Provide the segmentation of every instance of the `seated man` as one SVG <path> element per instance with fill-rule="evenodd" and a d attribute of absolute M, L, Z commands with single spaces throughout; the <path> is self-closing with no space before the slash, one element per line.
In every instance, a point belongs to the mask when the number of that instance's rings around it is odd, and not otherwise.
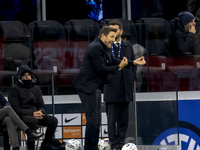
<path fill-rule="evenodd" d="M 61 144 L 56 140 L 52 137 L 54 137 L 54 133 L 57 127 L 58 121 L 54 116 L 47 115 L 45 111 L 45 107 L 42 95 L 42 93 L 39 87 L 35 84 L 37 80 L 35 76 L 27 65 L 21 65 L 18 70 L 17 74 L 16 75 L 17 82 L 11 89 L 8 95 L 8 100 L 14 110 L 18 115 L 25 123 L 29 128 L 35 131 L 37 129 L 38 125 L 43 125 L 47 126 L 45 137 L 41 145 L 41 149 L 47 145 L 57 146 Z M 34 141 L 27 141 L 28 149 L 29 150 L 33 150 L 35 149 L 34 145 Z"/>
<path fill-rule="evenodd" d="M 185 11 L 178 13 L 178 15 L 180 22 L 178 24 L 178 28 L 175 33 L 176 43 L 179 51 L 178 55 L 181 56 L 183 56 L 189 54 L 194 54 L 195 51 L 194 48 L 195 47 L 194 44 L 197 39 L 195 25 L 196 27 L 195 18 L 192 13 Z"/>

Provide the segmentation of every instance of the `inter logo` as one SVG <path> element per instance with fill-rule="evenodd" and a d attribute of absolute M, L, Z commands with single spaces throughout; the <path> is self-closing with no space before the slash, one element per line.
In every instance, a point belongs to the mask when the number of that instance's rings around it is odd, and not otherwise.
<path fill-rule="evenodd" d="M 196 133 L 189 129 L 183 127 L 179 127 L 179 134 L 176 132 L 178 132 L 178 128 L 172 128 L 167 130 L 160 134 L 154 142 L 153 145 L 181 145 L 181 149 L 184 150 L 200 150 L 200 138 Z"/>

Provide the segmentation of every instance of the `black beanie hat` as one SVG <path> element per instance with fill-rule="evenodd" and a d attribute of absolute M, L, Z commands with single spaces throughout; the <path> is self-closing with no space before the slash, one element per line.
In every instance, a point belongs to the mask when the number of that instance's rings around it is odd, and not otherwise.
<path fill-rule="evenodd" d="M 191 13 L 187 11 L 182 11 L 184 12 L 180 12 L 178 15 L 178 17 L 179 17 L 181 22 L 183 25 L 187 25 L 189 23 L 194 19 L 195 19 L 194 15 Z"/>

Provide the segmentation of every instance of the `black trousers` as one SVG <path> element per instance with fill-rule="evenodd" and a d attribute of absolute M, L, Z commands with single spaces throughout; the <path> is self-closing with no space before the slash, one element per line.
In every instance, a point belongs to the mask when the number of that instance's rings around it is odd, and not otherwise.
<path fill-rule="evenodd" d="M 45 115 L 45 117 L 41 120 L 37 119 L 32 116 L 28 116 L 24 115 L 25 116 L 21 116 L 21 118 L 24 122 L 30 129 L 35 130 L 37 129 L 38 125 L 42 125 L 47 126 L 47 127 L 44 140 L 43 139 L 43 143 L 48 144 L 52 144 L 55 131 L 57 127 L 58 122 L 57 118 L 56 118 L 53 116 Z M 35 141 L 27 141 L 28 150 L 34 150 L 35 145 Z"/>
<path fill-rule="evenodd" d="M 101 91 L 100 89 L 96 89 L 93 93 L 89 94 L 84 93 L 80 91 L 78 91 L 79 96 L 81 100 L 83 107 L 84 110 L 86 114 L 86 121 L 87 119 L 85 134 L 85 139 L 84 150 L 98 150 L 98 144 L 99 136 L 101 121 Z"/>
<path fill-rule="evenodd" d="M 111 144 L 111 148 L 119 148 L 121 149 L 125 143 L 125 138 L 128 126 L 129 112 L 129 102 L 125 102 L 123 103 L 106 103 L 106 110 L 108 126 L 108 132 L 109 140 Z"/>

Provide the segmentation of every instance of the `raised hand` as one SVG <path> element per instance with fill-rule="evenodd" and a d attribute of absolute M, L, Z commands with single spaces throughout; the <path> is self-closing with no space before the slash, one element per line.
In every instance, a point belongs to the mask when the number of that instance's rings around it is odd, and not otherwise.
<path fill-rule="evenodd" d="M 128 61 L 126 57 L 123 57 L 123 59 L 120 63 L 119 65 L 120 69 L 124 68 L 128 63 Z"/>
<path fill-rule="evenodd" d="M 189 32 L 191 32 L 195 34 L 196 32 L 195 26 L 191 26 L 189 29 Z"/>
<path fill-rule="evenodd" d="M 144 60 L 144 56 L 143 56 L 139 58 L 138 58 L 135 60 L 134 60 L 133 64 L 136 65 L 145 65 L 146 63 L 145 58 Z"/>

